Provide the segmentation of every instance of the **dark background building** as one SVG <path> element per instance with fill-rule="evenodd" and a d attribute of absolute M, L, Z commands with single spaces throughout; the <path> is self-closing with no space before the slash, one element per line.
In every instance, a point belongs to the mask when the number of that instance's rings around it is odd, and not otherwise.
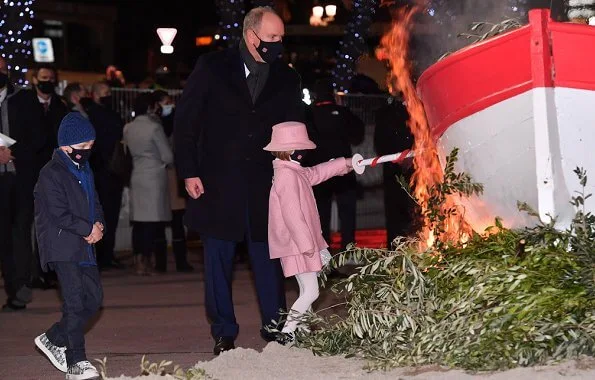
<path fill-rule="evenodd" d="M 158 68 L 165 66 L 178 81 L 188 75 L 199 55 L 225 45 L 224 41 L 214 39 L 221 31 L 219 24 L 221 17 L 217 4 L 221 4 L 221 0 L 168 0 L 163 3 L 143 0 L 36 0 L 34 7 L 36 14 L 32 32 L 35 37 L 50 37 L 53 42 L 57 67 L 64 72 L 75 72 L 83 82 L 86 77 L 95 79 L 103 74 L 107 66 L 113 64 L 122 70 L 128 83 L 139 83 L 154 75 Z M 282 9 L 282 16 L 286 20 L 285 59 L 293 64 L 301 74 L 305 84 L 309 86 L 317 77 L 328 75 L 337 63 L 337 51 L 344 34 L 345 26 L 352 14 L 349 8 L 353 0 L 320 1 L 316 0 L 244 0 L 246 8 L 262 3 L 274 3 Z M 366 39 L 370 56 L 391 18 L 387 8 L 378 8 L 373 16 L 372 24 Z M 337 5 L 337 14 L 334 21 L 323 27 L 310 26 L 309 21 L 313 5 L 325 5 L 331 3 Z M 413 42 L 437 40 L 444 32 L 429 18 L 421 18 L 421 24 L 416 26 Z M 178 32 L 173 43 L 175 51 L 170 55 L 160 54 L 160 41 L 156 33 L 157 27 L 176 27 Z M 517 0 L 517 2 L 533 7 L 539 6 L 561 8 L 562 0 Z M 431 0 L 437 3 L 447 4 L 451 1 L 456 8 L 460 8 L 462 0 Z M 197 37 L 204 37 L 203 42 L 213 38 L 212 43 L 197 46 Z M 426 49 L 427 45 L 420 44 L 420 50 Z M 407 3 L 407 0 L 399 0 L 398 3 Z M 516 0 L 501 0 L 511 2 Z"/>

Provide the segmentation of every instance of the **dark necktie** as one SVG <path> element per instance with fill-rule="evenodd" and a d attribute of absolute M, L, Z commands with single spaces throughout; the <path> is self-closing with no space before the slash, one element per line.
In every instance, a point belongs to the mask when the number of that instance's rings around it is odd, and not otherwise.
<path fill-rule="evenodd" d="M 49 109 L 49 102 L 43 102 L 44 113 L 47 113 Z"/>
<path fill-rule="evenodd" d="M 254 73 L 249 73 L 248 77 L 246 78 L 248 87 L 251 95 L 252 101 L 255 102 L 256 98 L 256 92 L 258 80 L 258 75 Z"/>

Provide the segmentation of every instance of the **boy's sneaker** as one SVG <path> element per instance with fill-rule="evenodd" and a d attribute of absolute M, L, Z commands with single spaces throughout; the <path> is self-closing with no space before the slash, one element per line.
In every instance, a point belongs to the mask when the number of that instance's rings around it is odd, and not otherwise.
<path fill-rule="evenodd" d="M 35 344 L 57 369 L 63 372 L 67 372 L 66 356 L 65 355 L 66 347 L 59 347 L 51 343 L 47 337 L 45 332 L 34 339 Z"/>
<path fill-rule="evenodd" d="M 100 377 L 99 373 L 97 370 L 90 362 L 85 360 L 86 361 L 80 361 L 73 365 L 68 367 L 66 375 L 66 380 L 76 380 L 99 379 Z"/>

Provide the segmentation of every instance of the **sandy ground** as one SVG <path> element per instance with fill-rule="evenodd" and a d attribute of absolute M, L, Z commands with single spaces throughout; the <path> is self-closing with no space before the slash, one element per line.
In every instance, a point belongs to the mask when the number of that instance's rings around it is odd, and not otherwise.
<path fill-rule="evenodd" d="M 269 343 L 262 352 L 251 349 L 240 348 L 227 352 L 212 360 L 197 363 L 197 367 L 202 368 L 214 379 L 224 380 L 231 379 L 261 380 L 296 379 L 310 380 L 319 379 L 366 379 L 377 380 L 400 379 L 457 380 L 474 379 L 506 380 L 537 379 L 541 380 L 558 379 L 571 379 L 590 380 L 595 379 L 595 359 L 589 357 L 579 361 L 569 361 L 555 365 L 516 369 L 493 373 L 469 374 L 462 371 L 442 369 L 438 367 L 406 368 L 401 368 L 386 372 L 379 371 L 373 372 L 367 372 L 363 369 L 364 363 L 356 359 L 347 359 L 340 357 L 316 357 L 309 350 L 285 347 L 274 343 Z M 165 379 L 154 375 L 150 377 L 134 377 L 134 379 Z M 123 376 L 116 379 L 133 379 Z"/>
<path fill-rule="evenodd" d="M 170 272 L 164 275 L 149 277 L 137 277 L 126 271 L 109 271 L 102 274 L 104 293 L 104 309 L 97 317 L 86 336 L 88 359 L 107 357 L 107 368 L 110 376 L 128 375 L 135 376 L 140 373 L 139 365 L 143 354 L 153 363 L 169 359 L 185 368 L 196 365 L 204 369 L 215 379 L 224 380 L 249 379 L 289 379 L 293 380 L 310 379 L 443 379 L 447 380 L 484 379 L 514 380 L 555 379 L 595 379 L 595 358 L 587 359 L 578 363 L 570 362 L 548 367 L 518 369 L 494 374 L 468 375 L 458 371 L 446 371 L 437 367 L 410 369 L 402 368 L 386 373 L 382 372 L 366 373 L 363 369 L 365 362 L 339 357 L 316 357 L 308 350 L 284 347 L 274 343 L 267 344 L 259 337 L 260 319 L 251 274 L 245 264 L 237 264 L 234 282 L 234 302 L 240 330 L 236 344 L 239 348 L 216 357 L 212 355 L 213 342 L 205 312 L 201 252 L 193 249 L 189 257 L 198 272 L 182 275 L 173 271 L 173 255 L 170 255 Z M 23 313 L 0 313 L 0 380 L 64 380 L 64 375 L 53 367 L 43 355 L 36 351 L 32 339 L 61 317 L 58 292 L 35 289 L 33 301 Z M 324 308 L 336 303 L 337 299 L 327 291 L 322 291 L 317 307 Z M 287 280 L 286 285 L 288 303 L 292 303 L 297 297 L 298 288 L 294 280 Z M 154 376 L 156 380 L 166 378 Z M 147 380 L 152 377 L 138 377 Z"/>

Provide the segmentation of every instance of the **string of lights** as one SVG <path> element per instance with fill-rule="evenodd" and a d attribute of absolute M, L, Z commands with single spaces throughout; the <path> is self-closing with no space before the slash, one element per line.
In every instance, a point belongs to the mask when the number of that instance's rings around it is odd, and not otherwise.
<path fill-rule="evenodd" d="M 346 26 L 344 35 L 337 52 L 337 64 L 332 72 L 334 78 L 333 83 L 337 91 L 348 92 L 349 88 L 350 82 L 354 75 L 356 61 L 361 55 L 369 50 L 366 40 L 367 33 L 372 23 L 372 17 L 374 16 L 378 2 L 377 0 L 354 0 L 351 17 Z"/>
<path fill-rule="evenodd" d="M 3 5 L 0 8 L 0 54 L 7 62 L 11 80 L 16 86 L 25 86 L 29 83 L 26 79 L 26 75 L 29 65 L 32 60 L 32 21 L 34 18 L 34 0 L 21 1 L 17 0 L 1 0 Z"/>
<path fill-rule="evenodd" d="M 242 38 L 242 23 L 245 13 L 245 5 L 244 0 L 217 0 L 217 7 L 220 17 L 219 27 L 220 25 L 220 31 L 214 38 L 227 47 L 237 46 Z"/>

